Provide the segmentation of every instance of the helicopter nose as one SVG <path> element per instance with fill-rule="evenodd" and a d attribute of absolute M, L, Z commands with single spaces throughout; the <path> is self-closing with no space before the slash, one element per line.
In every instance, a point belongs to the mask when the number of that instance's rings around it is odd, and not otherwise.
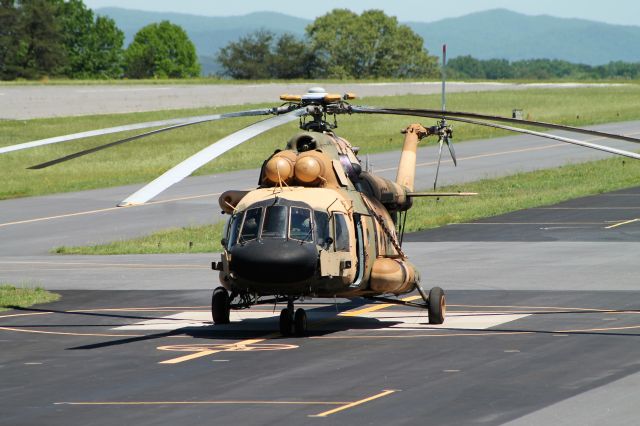
<path fill-rule="evenodd" d="M 317 268 L 318 254 L 314 245 L 293 240 L 275 239 L 252 240 L 243 244 L 237 244 L 231 250 L 231 257 L 230 268 L 238 277 L 256 282 L 275 283 L 292 283 L 306 280 L 314 276 Z"/>

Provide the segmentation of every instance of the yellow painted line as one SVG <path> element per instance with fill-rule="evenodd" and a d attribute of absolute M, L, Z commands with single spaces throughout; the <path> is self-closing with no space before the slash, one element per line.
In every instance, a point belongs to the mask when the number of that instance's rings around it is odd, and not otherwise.
<path fill-rule="evenodd" d="M 24 316 L 41 315 L 45 315 L 53 313 L 54 312 L 38 312 L 36 313 L 26 313 L 16 314 L 4 315 L 0 316 L 0 319 L 4 318 L 17 317 Z"/>
<path fill-rule="evenodd" d="M 507 305 L 473 305 L 455 304 L 451 304 L 446 307 L 474 308 L 479 308 L 502 309 L 509 308 L 520 309 L 543 310 L 548 309 L 553 310 L 572 311 L 591 311 L 603 313 L 635 313 L 640 314 L 640 311 L 624 310 L 606 309 L 590 308 L 568 307 L 560 307 L 538 306 L 529 306 Z"/>
<path fill-rule="evenodd" d="M 604 222 L 472 222 L 470 223 L 454 223 L 448 225 L 602 225 Z"/>
<path fill-rule="evenodd" d="M 517 332 L 519 331 L 511 332 L 494 331 L 492 332 L 464 333 L 434 334 L 410 334 L 400 335 L 338 335 L 314 336 L 308 337 L 311 339 L 401 339 L 414 338 L 437 337 L 462 337 L 485 336 L 521 335 L 534 334 L 537 332 Z M 440 331 L 444 332 L 448 330 L 442 328 Z"/>
<path fill-rule="evenodd" d="M 111 334 L 89 333 L 84 333 L 62 332 L 56 332 L 36 330 L 25 329 L 14 327 L 0 327 L 0 330 L 20 332 L 40 334 L 62 335 L 81 336 L 85 336 L 108 337 L 144 337 L 144 335 L 122 334 Z"/>
<path fill-rule="evenodd" d="M 527 148 L 483 154 L 473 156 L 463 157 L 458 158 L 458 161 L 462 161 L 498 156 L 511 154 L 515 153 L 535 151 L 544 150 L 552 148 L 556 148 L 568 145 L 564 143 L 559 143 L 545 146 Z M 416 164 L 416 167 L 420 167 L 437 165 L 438 163 L 436 160 L 431 162 L 425 162 Z M 375 172 L 383 172 L 397 170 L 397 167 L 391 167 L 393 168 L 379 169 Z M 453 163 L 453 161 L 449 159 L 450 160 L 442 160 L 441 163 Z"/>
<path fill-rule="evenodd" d="M 40 261 L 0 261 L 0 265 L 4 264 L 17 265 L 50 265 L 59 266 L 63 265 L 72 266 L 96 266 L 119 267 L 129 267 L 134 268 L 138 267 L 143 268 L 199 268 L 210 269 L 207 267 L 202 265 L 190 264 L 151 264 L 129 263 L 110 263 L 88 262 L 72 262 Z"/>
<path fill-rule="evenodd" d="M 369 306 L 365 308 L 359 309 L 357 310 L 344 312 L 339 314 L 339 316 L 348 317 L 358 316 L 362 314 L 376 311 L 387 308 L 393 306 L 397 306 L 396 304 L 388 303 L 382 304 L 377 304 Z M 411 301 L 421 299 L 421 296 L 412 296 L 401 299 L 403 301 Z"/>
<path fill-rule="evenodd" d="M 114 211 L 137 207 L 141 207 L 172 202 L 181 201 L 216 196 L 223 194 L 221 193 L 211 193 L 209 194 L 195 195 L 162 200 L 141 204 L 119 207 L 112 207 L 100 209 L 85 211 L 71 213 L 58 215 L 11 222 L 1 223 L 0 227 L 23 224 L 38 222 L 57 219 L 94 214 L 98 213 Z"/>
<path fill-rule="evenodd" d="M 235 351 L 239 351 L 243 350 L 246 346 L 257 343 L 262 342 L 269 339 L 281 335 L 278 333 L 272 333 L 268 335 L 258 339 L 247 339 L 231 345 L 223 349 L 209 350 L 211 349 L 200 350 L 194 353 L 187 355 L 159 362 L 159 364 L 176 364 L 221 352 Z"/>
<path fill-rule="evenodd" d="M 611 229 L 624 225 L 640 221 L 640 218 L 637 218 L 629 220 L 605 227 L 605 229 Z"/>
<path fill-rule="evenodd" d="M 205 405 L 241 404 L 254 405 L 252 404 L 263 405 L 339 405 L 344 403 L 340 402 L 304 401 L 132 401 L 128 402 L 124 401 L 116 401 L 114 402 L 57 402 L 53 404 L 58 405 L 102 406 L 125 405 L 133 405 L 137 406 L 142 405 L 198 405 L 196 404 Z"/>
<path fill-rule="evenodd" d="M 539 210 L 625 210 L 640 209 L 640 206 L 631 206 L 629 207 L 538 207 L 532 209 Z"/>
<path fill-rule="evenodd" d="M 635 329 L 639 329 L 640 325 L 635 325 L 637 326 L 632 326 L 612 327 L 602 328 L 584 329 L 564 330 L 554 331 L 557 333 L 571 333 L 571 332 L 575 333 L 588 332 L 607 331 L 622 330 Z"/>
<path fill-rule="evenodd" d="M 314 415 L 308 417 L 325 417 L 363 404 L 386 396 L 398 392 L 395 390 L 385 390 L 377 394 L 360 400 L 349 403 L 337 408 Z"/>

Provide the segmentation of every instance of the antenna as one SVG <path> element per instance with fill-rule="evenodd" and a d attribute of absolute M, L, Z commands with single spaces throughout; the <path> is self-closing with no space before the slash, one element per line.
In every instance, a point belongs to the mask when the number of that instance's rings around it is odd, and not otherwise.
<path fill-rule="evenodd" d="M 446 48 L 446 44 L 443 44 L 442 51 L 442 65 L 441 69 L 442 81 L 442 91 L 441 98 L 442 104 L 443 122 L 445 119 L 444 114 L 446 110 Z"/>

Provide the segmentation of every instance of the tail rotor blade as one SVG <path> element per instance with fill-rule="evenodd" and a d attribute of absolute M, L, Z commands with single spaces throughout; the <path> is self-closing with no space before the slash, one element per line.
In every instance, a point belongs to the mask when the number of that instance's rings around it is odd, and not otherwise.
<path fill-rule="evenodd" d="M 434 181 L 434 190 L 436 189 L 439 172 L 441 161 L 443 145 L 444 141 L 442 137 L 439 141 L 439 147 L 438 160 L 437 164 L 436 173 Z"/>
<path fill-rule="evenodd" d="M 457 160 L 454 148 L 453 147 L 453 143 L 448 136 L 445 139 L 447 145 L 449 149 L 450 154 L 454 164 L 457 168 Z"/>

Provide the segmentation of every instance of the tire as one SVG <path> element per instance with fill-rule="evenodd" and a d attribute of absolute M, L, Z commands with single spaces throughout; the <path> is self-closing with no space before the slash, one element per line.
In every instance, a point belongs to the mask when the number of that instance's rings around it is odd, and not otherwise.
<path fill-rule="evenodd" d="M 229 295 L 227 291 L 224 287 L 218 287 L 213 291 L 211 305 L 211 309 L 212 317 L 214 324 L 228 324 L 230 321 L 230 304 Z"/>
<path fill-rule="evenodd" d="M 280 333 L 284 336 L 291 336 L 293 333 L 293 316 L 288 308 L 283 308 L 280 314 L 280 318 L 279 323 Z"/>
<path fill-rule="evenodd" d="M 444 292 L 440 287 L 435 287 L 430 290 L 429 295 L 428 308 L 429 324 L 441 324 L 444 322 L 446 314 L 446 300 Z"/>
<path fill-rule="evenodd" d="M 295 335 L 299 337 L 306 335 L 307 329 L 307 316 L 305 310 L 301 308 L 296 310 L 294 318 L 294 327 Z"/>

